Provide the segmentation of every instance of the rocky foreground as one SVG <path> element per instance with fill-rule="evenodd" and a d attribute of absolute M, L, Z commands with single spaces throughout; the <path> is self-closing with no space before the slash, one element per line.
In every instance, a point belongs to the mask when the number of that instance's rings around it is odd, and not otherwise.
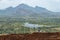
<path fill-rule="evenodd" d="M 4 35 L 0 35 L 0 40 L 60 40 L 60 32 L 52 33 L 43 33 L 39 32 L 41 33 L 36 32 L 35 33 L 29 34 L 12 34 Z"/>

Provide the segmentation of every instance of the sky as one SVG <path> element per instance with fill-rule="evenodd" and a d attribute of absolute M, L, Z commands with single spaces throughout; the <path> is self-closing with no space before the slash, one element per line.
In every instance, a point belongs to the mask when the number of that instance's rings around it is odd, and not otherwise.
<path fill-rule="evenodd" d="M 33 7 L 37 6 L 45 8 L 51 11 L 58 12 L 60 12 L 60 0 L 0 0 L 0 9 L 5 9 L 12 6 L 13 7 L 19 6 L 18 5 L 23 3 Z"/>

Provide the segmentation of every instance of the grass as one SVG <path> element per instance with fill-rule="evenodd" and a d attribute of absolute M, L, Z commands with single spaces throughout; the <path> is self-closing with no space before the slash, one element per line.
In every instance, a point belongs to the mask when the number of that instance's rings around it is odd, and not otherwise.
<path fill-rule="evenodd" d="M 11 18 L 12 19 L 6 20 L 9 18 L 4 18 L 2 19 L 1 17 L 0 24 L 0 34 L 11 34 L 15 33 L 13 34 L 26 33 L 31 33 L 35 31 L 38 31 L 38 29 L 37 27 L 34 31 L 34 28 L 30 28 L 22 26 L 25 22 L 29 22 L 30 23 L 42 25 L 49 25 L 50 26 L 55 25 L 52 27 L 48 28 L 42 27 L 40 30 L 47 32 L 56 32 L 60 31 L 60 20 L 59 22 L 60 19 L 52 19 L 54 18 L 50 19 L 43 19 L 45 20 L 39 19 L 40 20 L 34 19 L 26 19 L 28 18 L 24 19 L 20 19 L 20 18 L 15 19 Z"/>

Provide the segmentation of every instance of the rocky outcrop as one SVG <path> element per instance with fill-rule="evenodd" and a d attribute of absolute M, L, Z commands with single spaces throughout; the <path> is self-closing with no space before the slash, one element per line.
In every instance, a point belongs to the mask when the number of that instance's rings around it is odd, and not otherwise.
<path fill-rule="evenodd" d="M 0 40 L 60 40 L 60 33 L 59 32 L 53 33 L 40 33 L 36 32 L 38 33 L 26 34 L 15 34 L 3 35 L 0 36 Z"/>

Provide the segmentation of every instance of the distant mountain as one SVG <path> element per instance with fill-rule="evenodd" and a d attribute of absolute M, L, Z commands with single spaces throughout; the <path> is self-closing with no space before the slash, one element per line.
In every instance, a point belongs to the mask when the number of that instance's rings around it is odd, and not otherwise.
<path fill-rule="evenodd" d="M 9 17 L 60 17 L 59 13 L 60 15 L 60 12 L 54 12 L 50 11 L 47 9 L 41 7 L 35 6 L 37 7 L 32 7 L 25 4 L 21 4 L 16 7 L 15 8 L 11 7 L 7 8 L 4 10 L 0 10 L 0 17 L 4 16 Z"/>

